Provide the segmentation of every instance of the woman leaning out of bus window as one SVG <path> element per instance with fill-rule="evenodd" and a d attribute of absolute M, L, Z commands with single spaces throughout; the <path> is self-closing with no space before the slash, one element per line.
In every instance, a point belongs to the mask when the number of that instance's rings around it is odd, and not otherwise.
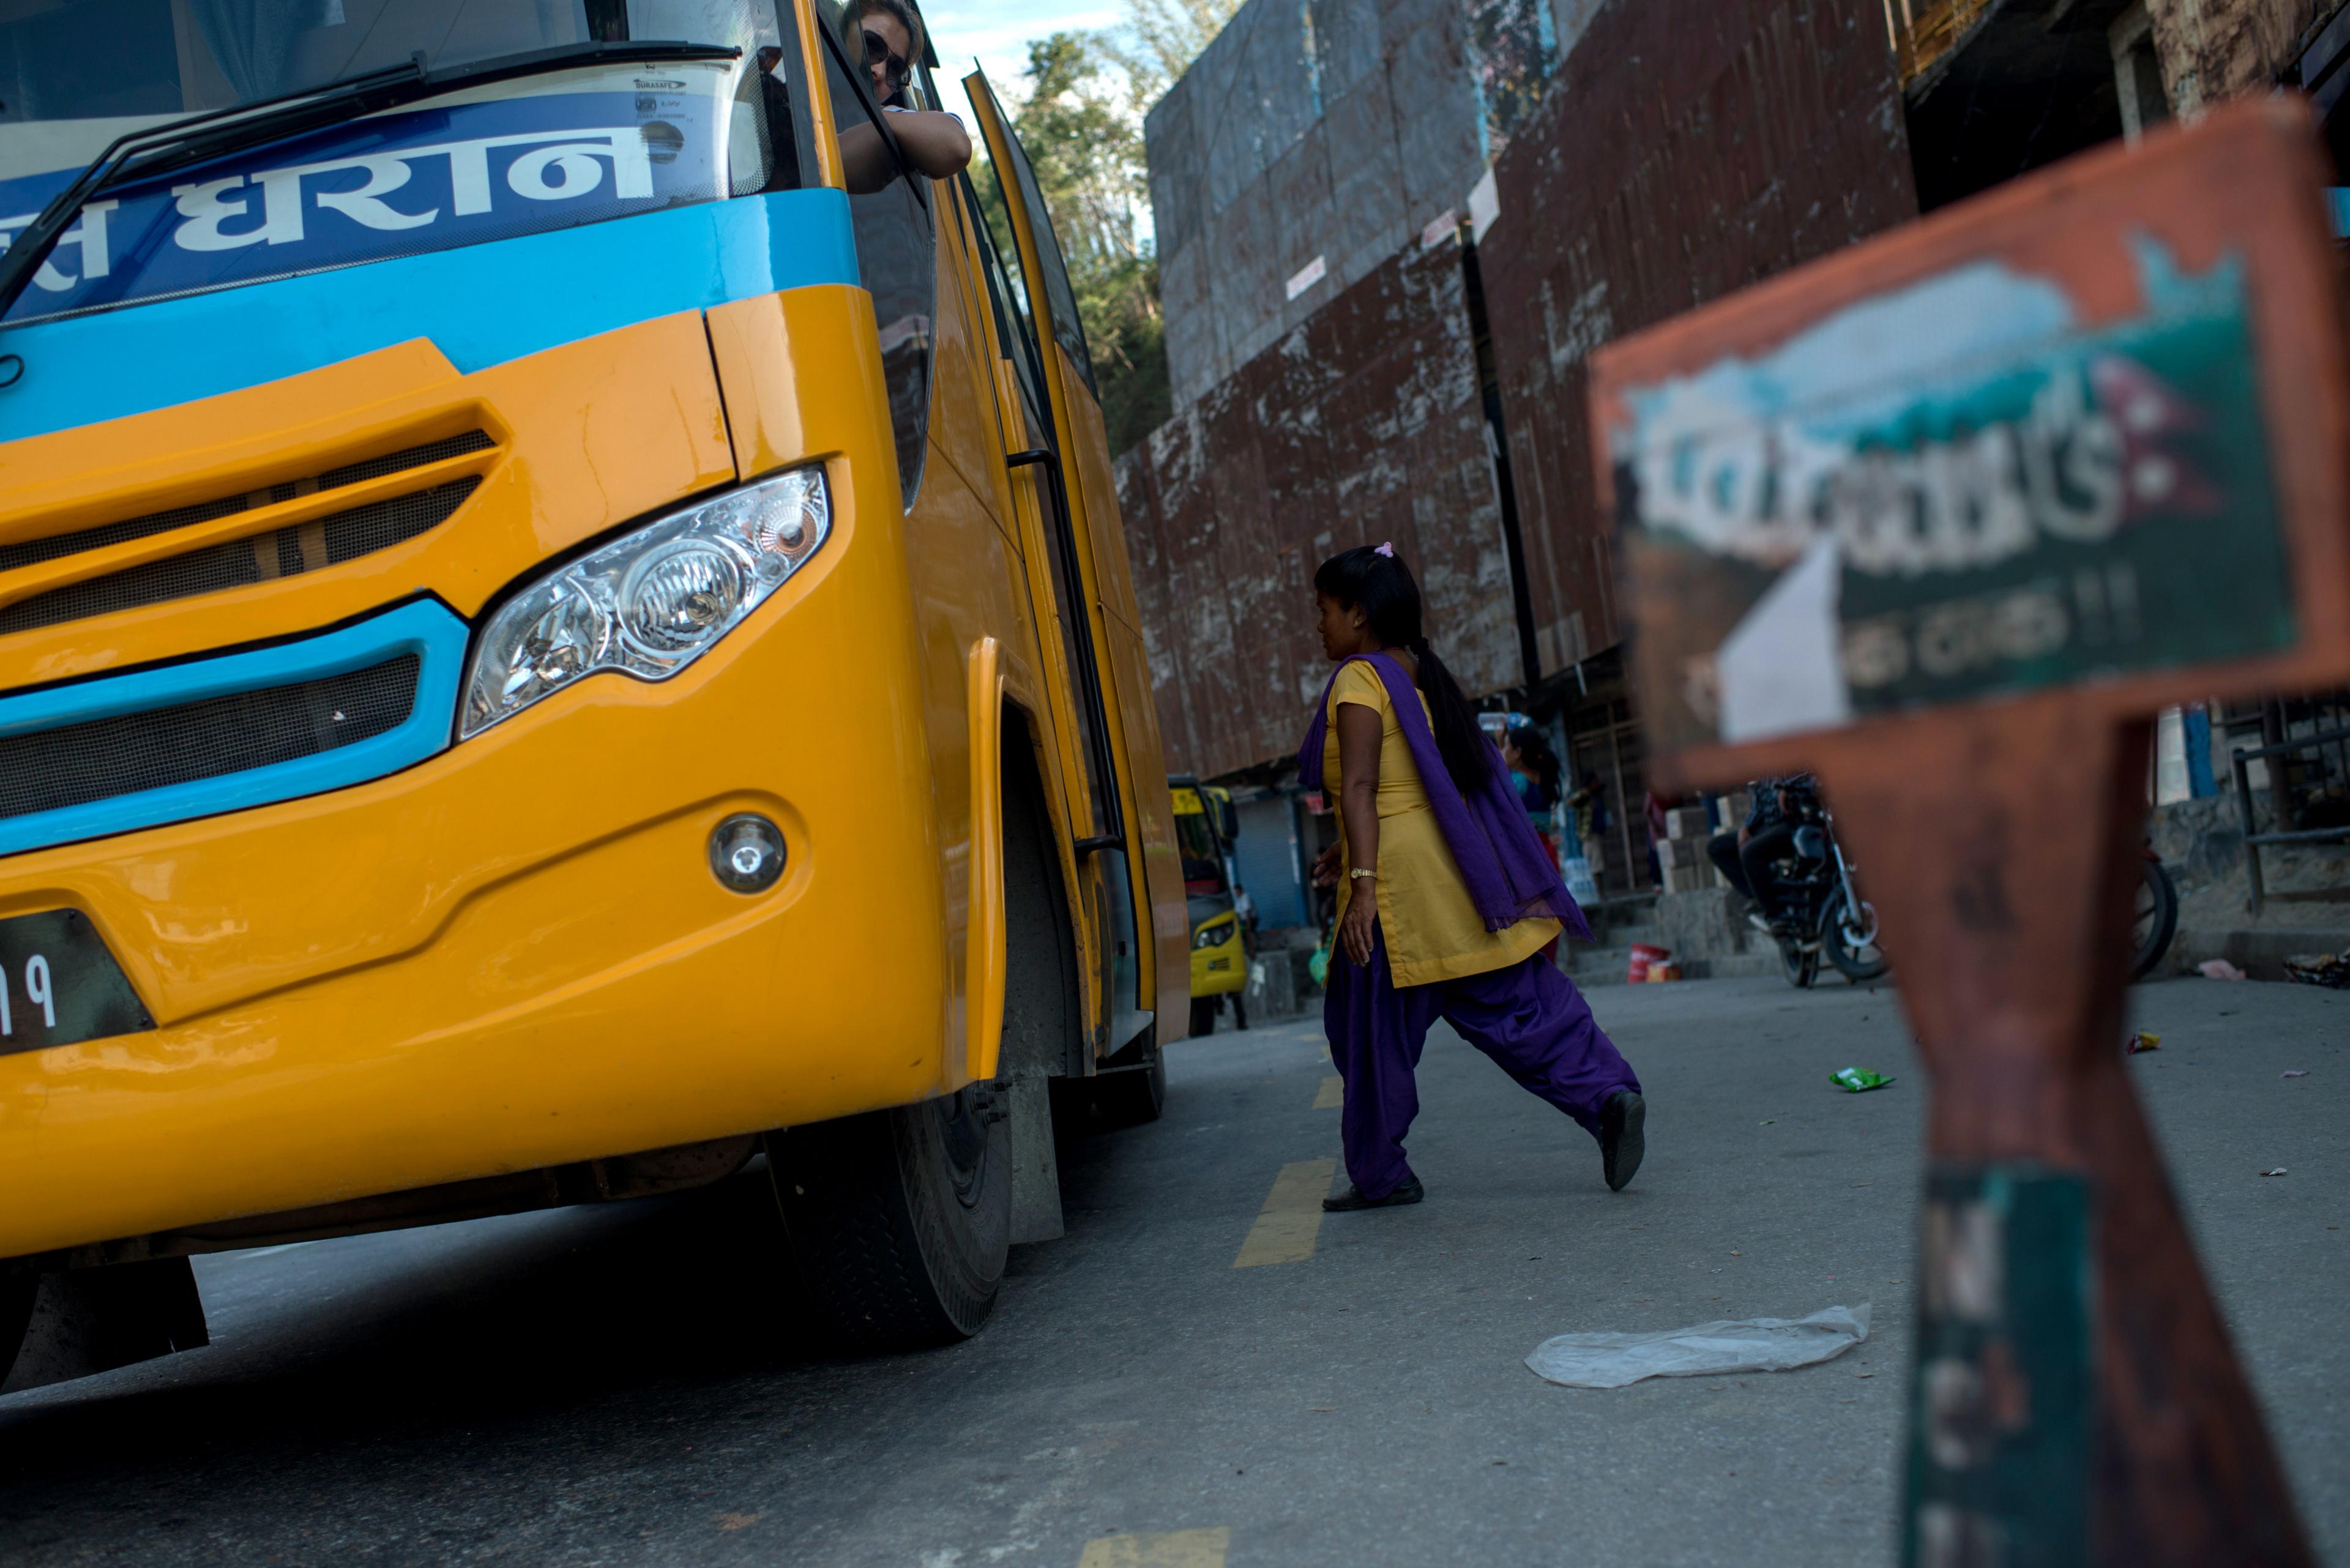
<path fill-rule="evenodd" d="M 907 90 L 922 47 L 921 22 L 907 0 L 855 0 L 843 15 L 842 32 L 851 58 L 862 58 L 869 74 L 875 100 L 890 118 L 889 127 L 908 163 L 917 171 L 935 179 L 951 178 L 969 165 L 972 149 L 967 131 L 954 115 L 914 108 L 908 102 Z M 839 140 L 850 192 L 862 195 L 884 189 L 897 175 L 896 165 L 875 127 L 860 119 L 842 130 Z"/>
<path fill-rule="evenodd" d="M 1388 544 L 1349 549 L 1321 564 L 1313 581 L 1324 654 L 1336 664 L 1297 760 L 1304 789 L 1322 789 L 1338 802 L 1342 837 L 1315 865 L 1316 885 L 1337 887 L 1340 911 L 1325 1003 L 1326 1033 L 1343 1084 L 1342 1141 L 1351 1188 L 1323 1206 L 1336 1212 L 1416 1203 L 1425 1196 L 1401 1146 L 1418 1109 L 1414 1074 L 1428 1031 L 1440 1016 L 1525 1088 L 1573 1117 L 1599 1141 L 1607 1186 L 1621 1190 L 1643 1158 L 1645 1107 L 1637 1078 L 1551 955 L 1563 930 L 1588 941 L 1592 933 L 1457 685 L 1423 636 L 1421 596 L 1405 565 Z"/>

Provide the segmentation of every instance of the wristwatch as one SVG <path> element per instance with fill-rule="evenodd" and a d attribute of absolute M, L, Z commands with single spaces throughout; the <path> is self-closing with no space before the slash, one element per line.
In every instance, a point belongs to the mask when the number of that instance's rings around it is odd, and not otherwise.
<path fill-rule="evenodd" d="M 1350 878 L 1376 877 L 1377 874 L 1376 869 L 1357 867 L 1350 868 Z"/>

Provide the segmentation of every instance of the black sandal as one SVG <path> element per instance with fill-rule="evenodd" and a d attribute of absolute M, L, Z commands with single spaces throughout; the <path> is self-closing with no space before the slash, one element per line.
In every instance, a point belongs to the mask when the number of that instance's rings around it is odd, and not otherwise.
<path fill-rule="evenodd" d="M 1636 1175 L 1644 1156 L 1645 1100 L 1637 1091 L 1618 1090 L 1607 1100 L 1599 1116 L 1604 1179 L 1611 1191 L 1620 1191 Z"/>
<path fill-rule="evenodd" d="M 1375 1199 L 1367 1196 L 1352 1182 L 1345 1194 L 1322 1199 L 1322 1209 L 1329 1212 L 1343 1212 L 1417 1204 L 1424 1199 L 1424 1188 L 1417 1179 L 1408 1179 L 1385 1196 Z"/>

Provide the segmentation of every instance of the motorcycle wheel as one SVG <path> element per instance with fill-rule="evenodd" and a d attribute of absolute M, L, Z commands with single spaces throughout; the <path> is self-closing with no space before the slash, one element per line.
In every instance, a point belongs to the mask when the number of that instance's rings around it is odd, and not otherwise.
<path fill-rule="evenodd" d="M 2132 956 L 2129 978 L 2133 981 L 2142 980 L 2159 964 L 2175 937 L 2178 910 L 2178 895 L 2164 867 L 2158 860 L 2144 859 L 2141 885 L 2137 892 L 2132 930 Z"/>
<path fill-rule="evenodd" d="M 1819 951 L 1816 947 L 1807 950 L 1792 942 L 1783 940 L 1778 944 L 1783 971 L 1791 984 L 1799 989 L 1810 989 L 1818 976 Z"/>
<path fill-rule="evenodd" d="M 1889 961 L 1878 942 L 1878 916 L 1872 903 L 1862 899 L 1856 918 L 1840 890 L 1832 896 L 1821 919 L 1822 948 L 1832 965 L 1852 983 L 1869 983 L 1882 977 L 1889 969 Z"/>

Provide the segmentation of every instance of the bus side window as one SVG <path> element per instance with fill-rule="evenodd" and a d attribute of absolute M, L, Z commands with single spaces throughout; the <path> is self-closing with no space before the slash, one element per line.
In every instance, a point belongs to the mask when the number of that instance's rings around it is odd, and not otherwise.
<path fill-rule="evenodd" d="M 883 375 L 888 392 L 904 505 L 911 509 L 923 469 L 931 392 L 936 273 L 936 237 L 925 178 L 916 175 L 896 178 L 879 192 L 849 196 L 861 281 L 874 300 Z M 861 94 L 847 75 L 842 61 L 858 57 L 829 47 L 826 48 L 828 89 L 838 130 L 872 122 L 869 90 Z M 819 0 L 816 12 L 832 45 L 840 45 L 840 8 Z"/>

